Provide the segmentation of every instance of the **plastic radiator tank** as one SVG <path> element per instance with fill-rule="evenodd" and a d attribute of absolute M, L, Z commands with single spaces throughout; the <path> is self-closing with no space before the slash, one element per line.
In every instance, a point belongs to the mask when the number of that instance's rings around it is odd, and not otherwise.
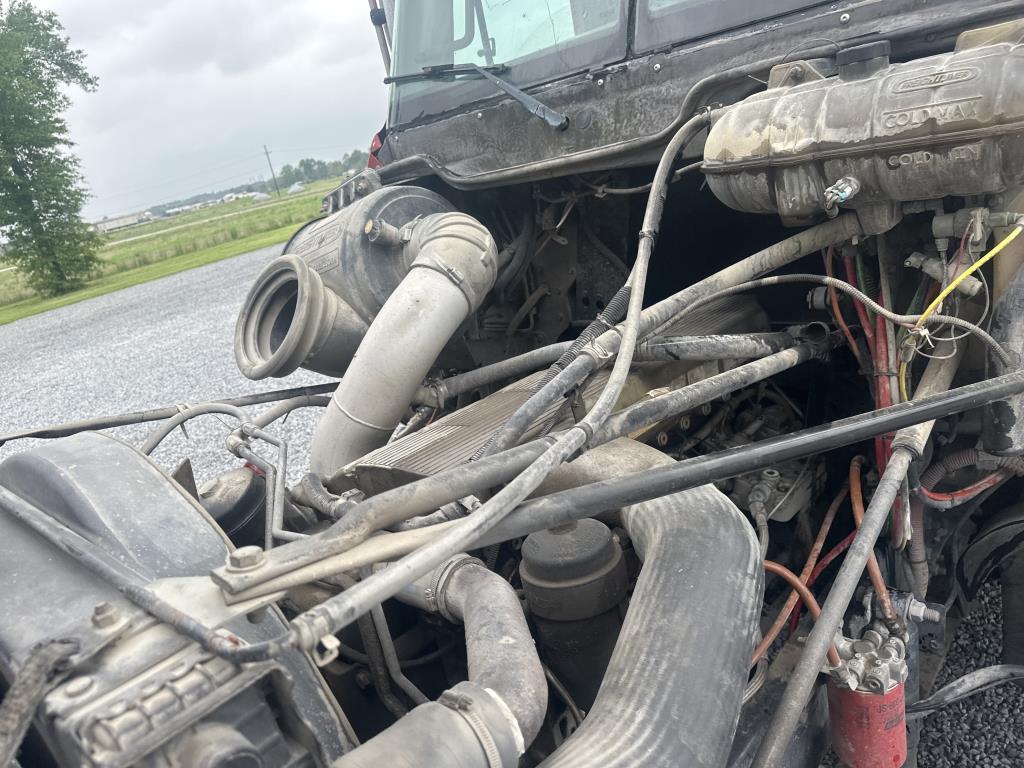
<path fill-rule="evenodd" d="M 756 213 L 779 213 L 786 224 L 803 225 L 836 213 L 839 205 L 862 212 L 873 206 L 880 209 L 908 201 L 931 200 L 947 196 L 999 193 L 1024 181 L 1024 44 L 1024 22 L 1019 21 L 961 34 L 954 52 L 891 65 L 888 42 L 880 41 L 839 51 L 835 62 L 799 61 L 777 65 L 771 72 L 767 89 L 717 113 L 706 143 L 703 169 L 713 191 L 724 203 L 737 210 Z"/>

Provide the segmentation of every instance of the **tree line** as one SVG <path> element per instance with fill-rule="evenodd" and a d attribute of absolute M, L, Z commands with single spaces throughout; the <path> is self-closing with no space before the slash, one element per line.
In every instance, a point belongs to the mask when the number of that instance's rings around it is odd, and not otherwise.
<path fill-rule="evenodd" d="M 71 144 L 63 114 L 70 105 L 67 89 L 95 90 L 98 81 L 86 71 L 83 51 L 72 48 L 55 13 L 40 10 L 23 0 L 14 0 L 5 7 L 0 0 L 0 243 L 5 261 L 17 267 L 34 290 L 48 296 L 78 288 L 96 270 L 98 239 L 80 218 L 86 195 L 77 158 L 70 151 Z"/>
<path fill-rule="evenodd" d="M 339 160 L 331 160 L 327 161 L 313 158 L 305 158 L 297 162 L 294 166 L 289 164 L 283 165 L 278 173 L 278 183 L 283 186 L 289 186 L 294 183 L 322 180 L 341 176 L 350 172 L 354 173 L 365 169 L 369 158 L 367 151 L 354 150 L 347 153 Z"/>

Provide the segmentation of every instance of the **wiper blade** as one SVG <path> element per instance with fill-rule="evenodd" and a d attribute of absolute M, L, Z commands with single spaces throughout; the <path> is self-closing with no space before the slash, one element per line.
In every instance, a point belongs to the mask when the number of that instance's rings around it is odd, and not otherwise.
<path fill-rule="evenodd" d="M 475 64 L 446 64 L 424 67 L 421 72 L 384 78 L 385 84 L 432 80 L 453 79 L 459 76 L 479 77 L 487 80 L 528 109 L 529 112 L 557 130 L 566 130 L 570 122 L 567 116 L 547 106 L 526 92 L 497 76 L 497 73 L 508 72 L 509 66 L 502 64 L 483 67 Z"/>

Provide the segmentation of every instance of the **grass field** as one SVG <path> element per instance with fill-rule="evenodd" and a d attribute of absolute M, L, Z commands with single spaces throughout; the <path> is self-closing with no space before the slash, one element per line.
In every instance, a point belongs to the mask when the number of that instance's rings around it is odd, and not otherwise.
<path fill-rule="evenodd" d="M 285 241 L 299 226 L 319 213 L 321 199 L 325 192 L 337 185 L 338 179 L 309 184 L 304 192 L 278 200 L 266 201 L 238 200 L 110 233 L 100 251 L 102 263 L 100 274 L 80 290 L 52 298 L 39 297 L 28 288 L 16 271 L 0 272 L 0 324 L 115 291 L 144 282 Z"/>

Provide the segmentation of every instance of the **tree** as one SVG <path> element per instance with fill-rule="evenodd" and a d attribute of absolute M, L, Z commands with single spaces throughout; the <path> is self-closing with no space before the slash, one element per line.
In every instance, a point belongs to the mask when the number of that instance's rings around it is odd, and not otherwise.
<path fill-rule="evenodd" d="M 3 257 L 26 275 L 29 285 L 42 294 L 53 295 L 79 287 L 98 265 L 97 253 L 98 239 L 81 219 L 81 209 L 86 198 L 77 158 L 69 151 L 72 146 L 63 114 L 71 104 L 65 90 L 73 85 L 91 92 L 98 82 L 85 69 L 83 51 L 72 48 L 55 13 L 38 9 L 25 0 L 13 0 L 5 9 L 0 1 L 0 241 L 6 241 Z"/>

